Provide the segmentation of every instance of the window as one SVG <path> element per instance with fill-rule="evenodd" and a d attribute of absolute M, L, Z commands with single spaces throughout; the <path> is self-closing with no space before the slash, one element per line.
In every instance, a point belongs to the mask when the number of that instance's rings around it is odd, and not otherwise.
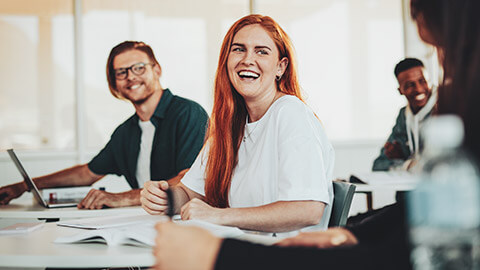
<path fill-rule="evenodd" d="M 135 112 L 131 103 L 116 99 L 109 93 L 105 72 L 108 54 L 115 45 L 126 40 L 144 41 L 151 46 L 162 68 L 161 85 L 165 88 L 170 88 L 172 93 L 198 102 L 210 113 L 213 100 L 213 83 L 219 51 L 223 37 L 231 23 L 248 13 L 248 1 L 211 1 L 207 2 L 190 0 L 164 1 L 151 0 L 133 1 L 107 1 L 85 0 L 83 11 L 83 45 L 86 104 L 87 126 L 87 146 L 91 149 L 100 149 L 109 138 L 115 127 Z"/>
<path fill-rule="evenodd" d="M 107 57 L 112 47 L 126 40 L 141 40 L 151 45 L 163 70 L 161 81 L 163 87 L 168 87 L 175 94 L 197 101 L 209 112 L 212 105 L 212 89 L 219 51 L 224 34 L 233 22 L 249 12 L 249 1 L 219 0 L 206 2 L 191 0 L 163 1 L 155 0 L 70 0 L 21 0 L 17 1 L 2 1 L 0 11 L 0 33 L 2 37 L 0 71 L 0 148 L 14 148 L 32 150 L 71 150 L 96 152 L 107 142 L 115 127 L 135 112 L 130 103 L 116 99 L 109 92 L 105 73 Z M 79 14 L 81 33 L 75 33 L 74 14 Z M 76 70 L 75 53 L 82 60 L 81 70 Z M 77 129 L 76 114 L 84 121 L 82 130 Z M 85 145 L 75 145 L 80 136 Z M 75 46 L 75 37 L 80 38 L 79 47 Z M 77 108 L 78 96 L 84 99 Z M 75 85 L 77 79 L 82 80 L 77 89 Z"/>
<path fill-rule="evenodd" d="M 0 33 L 2 40 L 0 47 L 0 72 L 1 76 L 0 85 L 0 148 L 14 147 L 22 149 L 73 149 L 75 145 L 75 127 L 73 100 L 74 88 L 73 51 L 73 25 L 72 2 L 61 0 L 40 1 L 32 0 L 2 1 L 0 12 Z"/>
<path fill-rule="evenodd" d="M 403 58 L 404 52 L 402 12 L 402 1 L 368 0 L 304 0 L 290 1 L 256 0 L 256 8 L 258 13 L 271 16 L 282 26 L 292 39 L 297 53 L 300 82 L 307 98 L 307 102 L 314 110 L 325 125 L 329 138 L 334 141 L 385 139 L 393 125 L 399 109 L 405 102 L 396 90 L 398 86 L 393 71 L 395 64 Z"/>
<path fill-rule="evenodd" d="M 187 0 L 101 0 L 21 0 L 17 1 L 3 1 L 0 10 L 1 57 L 0 104 L 0 148 L 49 149 L 59 150 L 85 148 L 90 152 L 97 152 L 109 138 L 115 127 L 135 112 L 130 103 L 116 99 L 109 93 L 105 72 L 106 61 L 111 48 L 124 40 L 142 40 L 151 45 L 163 70 L 161 83 L 175 94 L 198 101 L 209 113 L 212 105 L 212 91 L 219 50 L 225 33 L 234 21 L 251 12 L 272 16 L 290 35 L 296 48 L 301 84 L 306 94 L 307 101 L 319 116 L 325 126 L 330 139 L 334 141 L 384 140 L 393 125 L 399 108 L 405 104 L 404 98 L 397 94 L 397 83 L 393 74 L 394 65 L 404 56 L 402 1 L 392 0 L 258 0 L 254 1 L 220 0 L 205 1 Z M 75 8 L 81 20 L 81 34 L 74 32 L 74 12 Z M 82 115 L 84 130 L 77 130 L 76 113 Z M 77 52 L 83 63 L 77 71 L 74 56 Z M 78 91 L 85 101 L 76 109 Z M 80 38 L 78 51 L 74 45 L 74 35 Z M 80 90 L 75 88 L 76 78 L 82 80 Z M 84 139 L 84 145 L 76 146 L 79 136 Z M 81 3 L 81 12 L 73 2 Z"/>

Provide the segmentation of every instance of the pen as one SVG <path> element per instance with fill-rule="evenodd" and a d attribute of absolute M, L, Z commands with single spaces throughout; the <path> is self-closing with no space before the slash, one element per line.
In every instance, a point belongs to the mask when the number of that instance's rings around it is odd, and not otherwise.
<path fill-rule="evenodd" d="M 170 220 L 172 220 L 174 215 L 174 202 L 173 193 L 170 187 L 166 190 L 167 198 L 167 204 L 168 202 L 167 209 L 167 213 L 166 213 Z"/>

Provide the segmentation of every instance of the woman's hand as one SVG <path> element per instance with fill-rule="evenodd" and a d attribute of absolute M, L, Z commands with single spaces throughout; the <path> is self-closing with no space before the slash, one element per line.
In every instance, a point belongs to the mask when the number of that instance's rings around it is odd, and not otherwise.
<path fill-rule="evenodd" d="M 180 225 L 175 224 L 171 222 L 161 222 L 156 225 L 157 235 L 155 241 L 156 245 L 153 250 L 153 252 L 156 262 L 153 269 L 164 270 L 188 269 L 191 270 L 210 270 L 214 268 L 216 258 L 222 242 L 222 239 L 214 236 L 207 231 L 197 227 Z"/>
<path fill-rule="evenodd" d="M 222 223 L 222 213 L 227 209 L 223 209 L 212 207 L 202 200 L 197 198 L 194 198 L 184 205 L 181 209 L 181 216 L 182 220 L 198 219 L 203 220 L 208 222 L 223 225 L 227 225 Z"/>
<path fill-rule="evenodd" d="M 284 239 L 276 244 L 278 246 L 301 246 L 306 247 L 329 248 L 341 246 L 349 246 L 354 245 L 358 243 L 357 239 L 351 232 L 344 228 L 337 227 L 337 228 L 328 229 L 327 231 L 307 232 L 301 233 L 294 237 Z"/>
<path fill-rule="evenodd" d="M 157 214 L 165 214 L 168 204 L 167 195 L 165 191 L 169 188 L 169 184 L 165 181 L 148 181 L 144 183 L 144 187 L 140 194 L 141 195 L 140 200 L 142 206 L 145 211 L 152 215 Z"/>

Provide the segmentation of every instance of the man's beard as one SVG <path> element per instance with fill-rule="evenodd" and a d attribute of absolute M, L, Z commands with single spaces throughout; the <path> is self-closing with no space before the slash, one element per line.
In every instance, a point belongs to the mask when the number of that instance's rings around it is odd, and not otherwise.
<path fill-rule="evenodd" d="M 150 86 L 147 86 L 147 95 L 142 98 L 137 100 L 133 100 L 129 99 L 134 105 L 141 105 L 147 101 L 155 92 L 155 90 L 149 91 L 154 87 Z"/>
<path fill-rule="evenodd" d="M 134 105 L 141 105 L 147 101 L 148 99 L 153 93 L 139 100 L 131 101 Z"/>

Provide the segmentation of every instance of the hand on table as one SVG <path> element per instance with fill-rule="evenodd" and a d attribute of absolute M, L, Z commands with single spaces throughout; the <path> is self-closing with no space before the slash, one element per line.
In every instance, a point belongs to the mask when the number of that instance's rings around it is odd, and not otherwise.
<path fill-rule="evenodd" d="M 8 204 L 11 200 L 20 197 L 26 190 L 27 192 L 27 187 L 25 183 L 23 182 L 8 185 L 0 188 L 0 205 L 4 205 Z"/>
<path fill-rule="evenodd" d="M 221 245 L 222 239 L 214 236 L 207 231 L 198 227 L 177 225 L 171 222 L 161 222 L 156 225 L 157 235 L 155 240 L 156 246 L 154 247 L 153 252 L 156 262 L 153 269 L 164 270 L 188 269 L 191 270 L 209 270 L 213 269 L 216 258 Z"/>
<path fill-rule="evenodd" d="M 140 201 L 143 208 L 147 212 L 152 215 L 157 214 L 165 214 L 167 210 L 168 200 L 166 191 L 169 187 L 168 182 L 164 181 L 147 181 L 144 185 L 144 187 L 140 194 Z"/>
<path fill-rule="evenodd" d="M 405 159 L 407 158 L 403 152 L 400 143 L 397 141 L 389 142 L 387 141 L 384 146 L 385 155 L 390 159 Z"/>
<path fill-rule="evenodd" d="M 105 207 L 116 207 L 125 206 L 124 199 L 125 199 L 123 194 L 110 193 L 108 192 L 95 189 L 91 189 L 84 199 L 77 205 L 77 209 L 101 209 Z"/>
<path fill-rule="evenodd" d="M 294 237 L 284 239 L 276 244 L 278 246 L 299 246 L 308 247 L 325 248 L 329 248 L 341 246 L 349 246 L 357 244 L 359 242 L 356 238 L 351 232 L 346 229 L 338 227 L 339 228 L 332 228 L 325 231 L 309 232 L 305 232 L 301 233 Z"/>
<path fill-rule="evenodd" d="M 222 211 L 226 209 L 216 208 L 211 206 L 205 202 L 197 198 L 194 198 L 181 207 L 181 216 L 182 220 L 200 219 L 208 222 L 223 225 L 227 225 L 222 223 L 222 216 L 223 218 Z"/>

